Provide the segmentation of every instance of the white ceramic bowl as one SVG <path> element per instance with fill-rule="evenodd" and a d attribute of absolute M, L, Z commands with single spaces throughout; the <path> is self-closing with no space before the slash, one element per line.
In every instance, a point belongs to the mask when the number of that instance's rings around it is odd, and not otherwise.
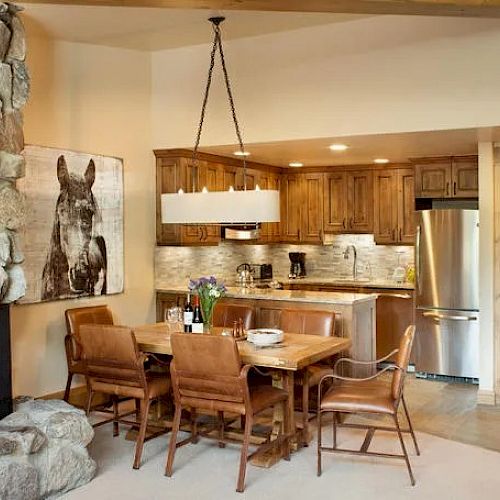
<path fill-rule="evenodd" d="M 281 342 L 283 339 L 283 331 L 278 329 L 261 328 L 263 329 L 253 329 L 247 331 L 247 340 L 255 345 L 262 346 L 275 344 Z"/>

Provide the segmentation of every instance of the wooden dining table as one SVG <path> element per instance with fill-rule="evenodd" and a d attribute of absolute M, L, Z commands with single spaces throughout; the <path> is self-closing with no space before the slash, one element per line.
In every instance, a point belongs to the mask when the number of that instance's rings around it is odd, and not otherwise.
<path fill-rule="evenodd" d="M 237 342 L 242 363 L 253 365 L 271 372 L 274 385 L 287 391 L 289 396 L 287 408 L 289 428 L 285 430 L 292 438 L 292 446 L 296 448 L 301 441 L 295 422 L 294 409 L 294 377 L 296 372 L 310 365 L 344 351 L 348 350 L 352 342 L 347 338 L 288 333 L 285 332 L 283 342 L 270 347 L 259 347 L 245 340 Z M 170 340 L 171 333 L 178 333 L 182 331 L 182 325 L 178 323 L 156 323 L 135 327 L 134 332 L 140 350 L 147 353 L 172 355 Z M 269 453 L 254 464 L 269 467 L 281 458 L 275 453 Z M 279 427 L 285 418 L 277 407 L 273 419 L 273 435 L 277 437 Z M 210 335 L 220 335 L 225 333 L 224 328 L 212 328 Z"/>

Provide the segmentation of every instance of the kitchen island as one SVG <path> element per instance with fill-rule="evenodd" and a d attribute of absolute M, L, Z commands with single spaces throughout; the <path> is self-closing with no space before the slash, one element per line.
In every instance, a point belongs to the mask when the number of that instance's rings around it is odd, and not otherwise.
<path fill-rule="evenodd" d="M 305 309 L 334 311 L 336 315 L 335 336 L 348 338 L 352 341 L 349 355 L 360 360 L 374 360 L 376 355 L 376 294 L 291 290 L 281 290 L 250 288 L 228 287 L 226 295 L 221 301 L 227 303 L 246 305 L 256 308 L 256 327 L 278 327 L 280 314 L 283 309 Z M 169 285 L 157 286 L 157 321 L 163 321 L 165 309 L 178 303 L 183 304 L 188 291 L 186 285 Z"/>

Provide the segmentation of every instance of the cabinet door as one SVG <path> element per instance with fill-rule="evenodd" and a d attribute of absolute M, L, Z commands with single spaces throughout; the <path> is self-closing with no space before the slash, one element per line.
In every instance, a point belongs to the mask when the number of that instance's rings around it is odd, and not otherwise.
<path fill-rule="evenodd" d="M 254 190 L 258 182 L 259 171 L 252 169 L 246 168 L 246 176 L 244 175 L 244 171 L 243 167 L 237 167 L 236 180 L 236 186 L 237 190 L 244 190 L 245 184 L 245 177 L 246 177 L 246 190 Z"/>
<path fill-rule="evenodd" d="M 453 188 L 453 196 L 463 198 L 478 198 L 478 165 L 477 158 L 463 157 L 465 158 L 453 158 L 452 166 Z"/>
<path fill-rule="evenodd" d="M 231 187 L 235 190 L 237 190 L 237 180 L 236 176 L 238 168 L 236 167 L 224 165 L 223 170 L 223 190 L 228 191 Z"/>
<path fill-rule="evenodd" d="M 301 210 L 301 230 L 300 237 L 301 241 L 311 243 L 321 243 L 323 238 L 323 174 L 319 173 L 303 174 L 301 189 L 302 193 Z"/>
<path fill-rule="evenodd" d="M 221 165 L 211 162 L 206 162 L 200 166 L 199 179 L 199 190 L 205 187 L 211 192 L 223 190 L 223 170 Z M 221 237 L 221 230 L 219 225 L 205 225 L 201 226 L 202 234 L 202 241 L 206 244 L 213 243 L 215 244 L 219 242 Z"/>
<path fill-rule="evenodd" d="M 260 171 L 257 179 L 257 183 L 262 190 L 275 190 L 279 191 L 280 187 L 280 175 L 273 172 Z M 279 242 L 280 238 L 280 222 L 275 222 L 271 223 L 261 223 L 261 235 L 259 239 L 262 242 Z"/>
<path fill-rule="evenodd" d="M 446 198 L 452 196 L 451 185 L 451 160 L 442 162 L 415 164 L 415 196 L 418 198 Z"/>
<path fill-rule="evenodd" d="M 163 224 L 161 220 L 161 194 L 166 193 L 176 193 L 181 186 L 180 171 L 180 159 L 164 158 L 157 159 L 156 176 L 156 239 L 157 245 L 174 245 L 180 243 L 180 234 L 181 226 L 176 224 Z"/>
<path fill-rule="evenodd" d="M 341 233 L 346 231 L 347 227 L 347 190 L 346 175 L 344 171 L 325 174 L 324 185 L 324 209 L 323 213 L 324 217 L 323 224 L 325 232 Z"/>
<path fill-rule="evenodd" d="M 374 178 L 374 239 L 377 244 L 388 244 L 396 242 L 399 236 L 398 229 L 398 199 L 397 180 L 398 178 L 396 170 L 375 171 Z"/>
<path fill-rule="evenodd" d="M 414 176 L 413 169 L 398 169 L 397 175 L 398 232 L 397 237 L 399 243 L 404 244 L 414 244 L 416 232 L 415 211 Z"/>
<path fill-rule="evenodd" d="M 373 233 L 373 176 L 371 171 L 347 171 L 347 232 L 362 233 Z"/>
<path fill-rule="evenodd" d="M 299 175 L 283 175 L 281 182 L 280 198 L 281 210 L 281 241 L 290 242 L 296 243 L 300 241 L 301 223 L 301 192 L 300 179 Z"/>

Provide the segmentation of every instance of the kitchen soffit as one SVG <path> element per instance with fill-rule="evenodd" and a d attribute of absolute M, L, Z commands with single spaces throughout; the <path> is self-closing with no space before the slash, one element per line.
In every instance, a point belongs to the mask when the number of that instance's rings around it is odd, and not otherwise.
<path fill-rule="evenodd" d="M 249 160 L 282 167 L 288 167 L 290 162 L 301 162 L 305 166 L 332 166 L 373 164 L 374 158 L 388 158 L 391 163 L 406 163 L 409 158 L 418 157 L 477 154 L 477 146 L 479 141 L 500 141 L 500 126 L 487 128 L 432 131 L 391 134 L 385 134 L 345 137 L 336 137 L 262 143 L 247 144 L 245 149 L 251 153 Z M 232 156 L 236 146 L 232 144 L 206 147 L 201 147 L 199 151 L 225 156 Z M 343 143 L 349 146 L 348 150 L 341 152 L 330 151 L 329 146 L 333 143 Z"/>

